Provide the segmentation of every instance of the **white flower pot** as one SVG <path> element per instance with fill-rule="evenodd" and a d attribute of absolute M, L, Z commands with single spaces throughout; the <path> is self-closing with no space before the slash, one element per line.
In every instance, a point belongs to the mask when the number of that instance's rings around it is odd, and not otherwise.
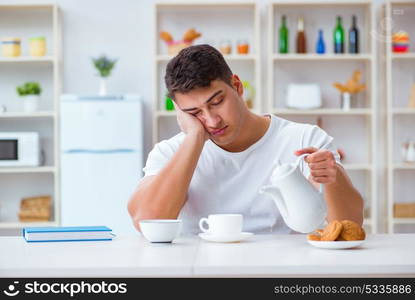
<path fill-rule="evenodd" d="M 103 77 L 101 77 L 100 80 L 99 95 L 102 96 L 106 96 L 107 94 L 107 79 Z"/>
<path fill-rule="evenodd" d="M 23 107 L 25 112 L 33 112 L 37 111 L 39 106 L 40 96 L 38 95 L 25 95 L 27 96 L 22 96 L 23 103 Z"/>

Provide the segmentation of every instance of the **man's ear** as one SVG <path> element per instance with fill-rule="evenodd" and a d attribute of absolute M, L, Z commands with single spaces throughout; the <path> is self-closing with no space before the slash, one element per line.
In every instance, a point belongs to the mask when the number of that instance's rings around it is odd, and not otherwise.
<path fill-rule="evenodd" d="M 241 96 L 243 95 L 243 85 L 241 81 L 238 76 L 239 75 L 233 74 L 231 78 L 231 83 L 232 87 L 234 87 L 240 97 Z"/>

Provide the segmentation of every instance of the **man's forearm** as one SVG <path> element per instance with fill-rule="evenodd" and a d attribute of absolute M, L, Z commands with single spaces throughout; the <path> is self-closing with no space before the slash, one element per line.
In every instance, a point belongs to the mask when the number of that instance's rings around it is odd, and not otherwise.
<path fill-rule="evenodd" d="M 364 202 L 359 192 L 354 188 L 352 183 L 344 169 L 339 165 L 336 164 L 337 169 L 336 182 L 325 185 L 325 197 L 328 208 L 327 221 L 348 219 L 358 223 L 358 224 L 362 225 L 363 221 L 363 210 Z"/>
<path fill-rule="evenodd" d="M 149 184 L 139 188 L 130 201 L 130 210 L 133 210 L 134 219 L 153 218 L 177 218 L 179 212 L 186 200 L 186 197 L 191 180 L 199 158 L 203 148 L 204 142 L 203 136 L 191 133 L 187 135 L 177 151 L 168 163 L 154 178 Z"/>

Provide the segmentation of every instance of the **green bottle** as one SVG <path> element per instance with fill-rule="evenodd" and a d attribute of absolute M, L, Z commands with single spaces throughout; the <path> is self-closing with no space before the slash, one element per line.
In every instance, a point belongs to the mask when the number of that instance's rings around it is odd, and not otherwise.
<path fill-rule="evenodd" d="M 337 16 L 337 19 L 336 26 L 334 30 L 334 53 L 344 53 L 344 30 L 342 26 L 342 20 L 341 16 Z"/>
<path fill-rule="evenodd" d="M 171 98 L 166 95 L 165 102 L 165 109 L 168 111 L 172 111 L 174 110 L 174 106 L 173 101 Z"/>
<path fill-rule="evenodd" d="M 288 37 L 289 33 L 288 29 L 286 25 L 286 17 L 287 16 L 283 15 L 281 25 L 279 31 L 279 53 L 288 53 L 289 49 L 288 42 Z"/>

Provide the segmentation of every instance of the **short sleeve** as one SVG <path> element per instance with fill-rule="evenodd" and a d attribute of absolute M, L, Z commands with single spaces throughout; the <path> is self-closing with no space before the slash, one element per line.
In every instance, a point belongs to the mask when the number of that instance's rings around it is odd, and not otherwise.
<path fill-rule="evenodd" d="M 162 141 L 156 144 L 149 154 L 147 158 L 145 166 L 143 169 L 144 177 L 149 176 L 156 175 L 171 159 L 177 150 L 183 137 L 179 135 L 171 139 Z"/>
<path fill-rule="evenodd" d="M 342 165 L 340 161 L 340 155 L 338 154 L 336 145 L 334 144 L 333 137 L 327 134 L 324 130 L 317 126 L 313 125 L 308 125 L 305 129 L 303 134 L 302 143 L 302 148 L 310 147 L 314 147 L 318 149 L 325 149 L 331 151 L 334 155 L 337 164 Z M 301 163 L 301 168 L 303 173 L 306 178 L 308 178 L 310 174 L 310 170 L 307 163 L 303 159 Z"/>

